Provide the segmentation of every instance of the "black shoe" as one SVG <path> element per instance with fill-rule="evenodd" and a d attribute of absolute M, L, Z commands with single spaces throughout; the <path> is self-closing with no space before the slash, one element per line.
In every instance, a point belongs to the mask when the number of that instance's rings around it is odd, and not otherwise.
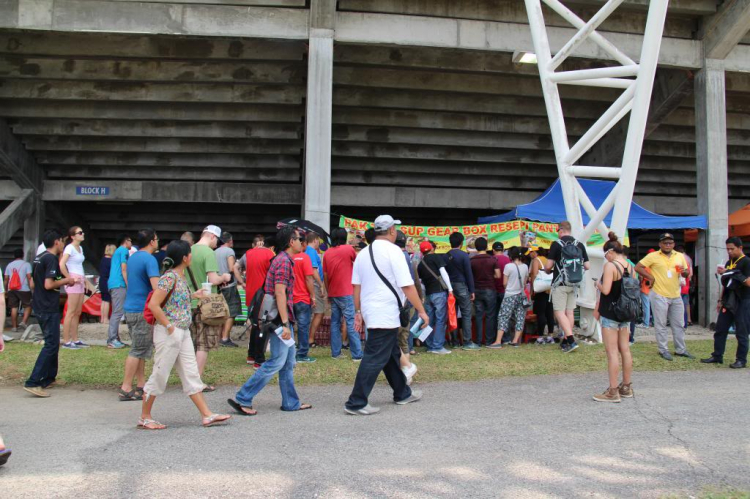
<path fill-rule="evenodd" d="M 660 352 L 659 355 L 664 359 L 670 361 L 674 360 L 673 359 L 672 355 L 668 352 Z"/>
<path fill-rule="evenodd" d="M 735 369 L 745 368 L 747 364 L 739 361 L 737 361 L 735 362 L 729 366 L 730 368 Z"/>
<path fill-rule="evenodd" d="M 225 347 L 235 348 L 240 347 L 230 339 L 226 339 L 228 340 L 220 340 L 220 346 Z"/>
<path fill-rule="evenodd" d="M 680 353 L 675 352 L 674 356 L 684 357 L 690 359 L 695 359 L 695 357 L 687 351 Z"/>
<path fill-rule="evenodd" d="M 705 359 L 701 359 L 700 363 L 709 364 L 715 363 L 718 364 L 723 364 L 723 359 L 714 357 L 713 356 Z"/>

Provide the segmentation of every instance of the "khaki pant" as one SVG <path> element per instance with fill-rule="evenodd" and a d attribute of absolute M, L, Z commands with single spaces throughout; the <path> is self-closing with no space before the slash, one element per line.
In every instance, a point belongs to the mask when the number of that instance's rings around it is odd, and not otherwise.
<path fill-rule="evenodd" d="M 157 396 L 162 395 L 166 389 L 171 371 L 174 366 L 182 383 L 184 393 L 189 396 L 202 392 L 205 386 L 200 377 L 193 344 L 189 330 L 176 328 L 173 334 L 169 334 L 166 328 L 157 324 L 154 328 L 154 340 L 155 350 L 153 371 L 144 387 L 145 394 Z"/>

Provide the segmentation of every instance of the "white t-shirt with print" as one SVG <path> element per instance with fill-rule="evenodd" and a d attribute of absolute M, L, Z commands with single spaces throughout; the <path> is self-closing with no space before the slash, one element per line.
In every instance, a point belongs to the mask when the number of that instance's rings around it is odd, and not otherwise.
<path fill-rule="evenodd" d="M 82 247 L 80 247 L 80 252 L 76 250 L 73 244 L 68 244 L 64 250 L 64 254 L 69 255 L 66 265 L 69 273 L 73 274 L 84 275 L 83 265 L 85 258 Z"/>
<path fill-rule="evenodd" d="M 367 328 L 376 329 L 391 329 L 400 327 L 398 303 L 394 294 L 380 278 L 373 268 L 369 247 L 359 252 L 354 264 L 352 278 L 352 285 L 361 285 L 360 302 L 363 318 Z M 382 239 L 373 242 L 372 247 L 376 264 L 381 273 L 391 284 L 399 295 L 402 305 L 407 300 L 401 288 L 407 286 L 414 285 L 411 273 L 403 254 L 400 248 L 394 244 Z"/>
<path fill-rule="evenodd" d="M 525 283 L 529 273 L 528 266 L 524 263 L 516 265 L 513 261 L 505 266 L 503 273 L 508 277 L 508 282 L 506 286 L 505 295 L 508 296 L 512 296 L 520 294 L 523 290 L 521 282 Z M 521 279 L 519 282 L 519 275 L 520 274 Z"/>

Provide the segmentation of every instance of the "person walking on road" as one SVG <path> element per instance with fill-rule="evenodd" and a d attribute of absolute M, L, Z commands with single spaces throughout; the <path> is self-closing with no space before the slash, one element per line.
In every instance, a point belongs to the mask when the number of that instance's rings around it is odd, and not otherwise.
<path fill-rule="evenodd" d="M 651 310 L 654 320 L 659 354 L 664 360 L 672 361 L 674 357 L 669 353 L 667 322 L 671 328 L 674 341 L 675 355 L 691 359 L 695 359 L 687 350 L 685 342 L 684 313 L 684 304 L 681 297 L 679 276 L 686 278 L 690 275 L 688 266 L 682 254 L 674 251 L 674 236 L 669 233 L 662 233 L 659 238 L 659 244 L 660 250 L 649 254 L 636 265 L 636 272 L 644 278 L 653 279 L 654 283 L 650 295 Z"/>
<path fill-rule="evenodd" d="M 402 326 L 401 309 L 406 300 L 412 303 L 426 327 L 429 323 L 429 319 L 420 300 L 409 268 L 400 249 L 395 245 L 397 220 L 388 215 L 381 215 L 374 222 L 376 239 L 367 249 L 360 252 L 355 262 L 352 275 L 355 309 L 355 329 L 359 334 L 367 323 L 368 335 L 363 358 L 359 366 L 351 395 L 345 405 L 345 412 L 354 415 L 369 415 L 377 413 L 380 409 L 369 404 L 368 398 L 381 371 L 385 374 L 386 379 L 393 390 L 393 400 L 398 406 L 421 400 L 423 392 L 409 388 L 406 377 L 400 367 L 401 351 L 398 344 L 398 329 Z"/>
<path fill-rule="evenodd" d="M 203 427 L 209 427 L 225 422 L 232 417 L 224 414 L 215 414 L 208 408 L 202 393 L 205 387 L 200 376 L 190 330 L 192 321 L 191 298 L 196 299 L 203 295 L 202 289 L 191 294 L 185 275 L 185 269 L 190 265 L 192 257 L 190 245 L 185 241 L 179 240 L 169 244 L 166 257 L 163 263 L 166 270 L 160 279 L 148 305 L 156 321 L 153 333 L 155 350 L 153 371 L 144 387 L 144 396 L 141 415 L 137 427 L 146 430 L 164 430 L 166 426 L 152 418 L 152 409 L 156 398 L 165 392 L 171 371 L 175 367 L 182 383 L 183 392 L 188 395 L 201 414 Z"/>
<path fill-rule="evenodd" d="M 35 258 L 33 268 L 33 278 L 35 289 L 32 299 L 32 307 L 44 336 L 44 344 L 35 363 L 32 373 L 25 383 L 24 389 L 37 397 L 47 397 L 51 396 L 44 389 L 55 382 L 58 371 L 58 357 L 60 346 L 60 295 L 59 288 L 76 283 L 73 277 L 63 277 L 60 270 L 58 259 L 64 248 L 63 235 L 58 231 L 53 229 L 45 232 L 42 239 L 46 250 Z"/>
<path fill-rule="evenodd" d="M 735 369 L 746 368 L 749 342 L 748 338 L 750 331 L 750 260 L 744 253 L 742 240 L 738 237 L 731 237 L 725 241 L 728 259 L 724 266 L 718 268 L 717 272 L 721 277 L 722 286 L 717 305 L 718 316 L 714 336 L 714 350 L 710 357 L 700 361 L 704 363 L 713 363 L 722 364 L 729 329 L 734 322 L 735 328 L 735 333 L 738 344 L 735 362 L 729 366 Z"/>

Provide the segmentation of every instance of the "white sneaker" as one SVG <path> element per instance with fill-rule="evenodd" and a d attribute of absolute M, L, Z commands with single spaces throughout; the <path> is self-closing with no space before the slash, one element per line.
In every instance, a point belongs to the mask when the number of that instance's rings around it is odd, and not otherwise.
<path fill-rule="evenodd" d="M 375 407 L 368 404 L 363 408 L 356 410 L 354 410 L 344 407 L 345 412 L 351 415 L 361 415 L 366 416 L 375 414 L 379 412 L 380 408 Z"/>
<path fill-rule="evenodd" d="M 405 376 L 407 381 L 407 385 L 410 385 L 414 376 L 417 372 L 417 368 L 416 364 L 412 363 L 411 363 L 410 367 L 405 367 L 401 368 Z"/>
<path fill-rule="evenodd" d="M 445 355 L 450 354 L 453 352 L 452 351 L 445 348 L 441 348 L 440 350 L 429 350 L 428 353 L 439 355 Z"/>
<path fill-rule="evenodd" d="M 15 338 L 12 337 L 7 335 L 3 334 L 3 339 L 5 342 L 9 342 L 14 340 Z"/>
<path fill-rule="evenodd" d="M 404 400 L 395 402 L 398 405 L 405 405 L 414 402 L 418 401 L 422 398 L 423 394 L 422 391 L 418 390 L 413 390 L 411 396 Z"/>

